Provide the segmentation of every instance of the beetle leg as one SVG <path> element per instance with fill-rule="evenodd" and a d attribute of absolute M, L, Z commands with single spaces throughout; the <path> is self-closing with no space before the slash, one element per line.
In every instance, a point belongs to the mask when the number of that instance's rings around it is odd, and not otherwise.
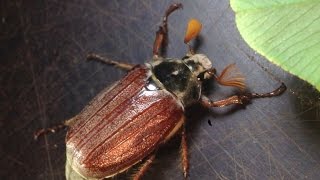
<path fill-rule="evenodd" d="M 133 68 L 135 65 L 127 63 L 123 63 L 112 60 L 101 56 L 97 54 L 91 53 L 87 55 L 87 59 L 90 60 L 97 60 L 105 63 L 109 65 L 112 65 L 118 68 L 125 70 L 128 70 L 126 71 L 133 69 Z"/>
<path fill-rule="evenodd" d="M 169 7 L 166 11 L 162 21 L 162 25 L 160 26 L 159 27 L 158 31 L 156 32 L 156 36 L 153 47 L 153 53 L 154 59 L 157 59 L 159 55 L 159 49 L 166 43 L 167 39 L 168 28 L 167 21 L 169 15 L 176 10 L 183 7 L 181 3 L 176 3 L 169 6 Z"/>
<path fill-rule="evenodd" d="M 61 124 L 54 126 L 50 128 L 43 128 L 39 130 L 34 133 L 34 140 L 37 140 L 40 136 L 50 133 L 54 133 L 60 130 L 66 128 L 64 127 L 68 127 L 64 124 Z"/>
<path fill-rule="evenodd" d="M 259 93 L 248 93 L 241 95 L 235 95 L 225 99 L 216 101 L 212 101 L 206 97 L 202 95 L 201 102 L 205 107 L 222 107 L 234 104 L 245 104 L 249 103 L 252 99 L 258 98 L 262 98 L 278 96 L 282 94 L 286 89 L 286 87 L 284 83 L 282 83 L 279 88 L 278 88 L 271 92 L 258 94 Z"/>
<path fill-rule="evenodd" d="M 54 133 L 69 126 L 70 126 L 70 124 L 74 122 L 77 119 L 74 117 L 72 118 L 71 118 L 67 120 L 63 123 L 58 125 L 56 125 L 50 128 L 43 128 L 39 130 L 34 133 L 34 139 L 36 140 L 41 136 L 46 135 L 44 134 Z"/>
<path fill-rule="evenodd" d="M 182 165 L 184 178 L 186 179 L 188 175 L 189 167 L 188 150 L 187 141 L 186 130 L 184 125 L 181 136 L 181 151 Z"/>
<path fill-rule="evenodd" d="M 140 180 L 150 166 L 154 160 L 155 158 L 155 153 L 150 156 L 148 158 L 140 168 L 138 172 L 134 175 L 133 180 Z"/>

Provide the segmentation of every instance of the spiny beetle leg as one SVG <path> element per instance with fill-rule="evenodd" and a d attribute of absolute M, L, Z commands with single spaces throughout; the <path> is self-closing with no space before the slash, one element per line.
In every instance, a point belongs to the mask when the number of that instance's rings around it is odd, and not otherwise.
<path fill-rule="evenodd" d="M 235 95 L 225 99 L 216 101 L 212 101 L 206 97 L 202 95 L 201 102 L 205 107 L 222 107 L 234 104 L 245 104 L 249 103 L 252 99 L 258 98 L 262 98 L 278 96 L 282 94 L 286 89 L 286 87 L 284 83 L 282 83 L 280 87 L 271 92 L 265 93 L 248 93 L 241 95 Z"/>
<path fill-rule="evenodd" d="M 176 10 L 183 7 L 181 3 L 174 3 L 176 4 L 172 4 L 166 11 L 162 21 L 162 25 L 160 26 L 159 27 L 158 31 L 156 32 L 156 36 L 153 47 L 153 55 L 155 59 L 159 56 L 159 52 L 160 48 L 162 48 L 163 45 L 166 44 L 168 29 L 167 24 L 167 20 L 169 15 Z"/>
<path fill-rule="evenodd" d="M 105 57 L 103 57 L 97 54 L 91 53 L 87 55 L 87 60 L 97 60 L 105 63 L 109 65 L 112 65 L 118 68 L 125 70 L 128 70 L 126 71 L 133 69 L 133 68 L 135 65 L 127 63 L 123 63 L 109 59 Z"/>
<path fill-rule="evenodd" d="M 140 168 L 138 172 L 134 175 L 133 180 L 138 180 L 142 179 L 142 177 L 148 169 L 154 160 L 155 158 L 155 153 L 153 153 L 153 154 L 148 157 L 148 158 Z"/>
<path fill-rule="evenodd" d="M 183 126 L 181 137 L 181 154 L 182 162 L 181 162 L 182 164 L 184 179 L 187 179 L 188 175 L 189 165 L 188 152 L 187 139 L 185 126 Z"/>

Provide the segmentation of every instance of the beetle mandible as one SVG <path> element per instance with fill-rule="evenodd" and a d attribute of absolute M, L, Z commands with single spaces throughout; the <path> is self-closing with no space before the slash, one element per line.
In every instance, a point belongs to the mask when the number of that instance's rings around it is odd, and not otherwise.
<path fill-rule="evenodd" d="M 221 107 L 234 104 L 244 104 L 255 98 L 260 98 L 278 96 L 286 90 L 286 86 L 282 83 L 280 87 L 269 93 L 245 93 L 241 95 L 236 95 L 217 101 L 212 101 L 202 94 L 202 81 L 209 79 L 215 79 L 220 85 L 237 87 L 241 89 L 245 88 L 244 78 L 238 71 L 234 63 L 228 66 L 218 75 L 207 56 L 203 54 L 196 54 L 188 43 L 198 35 L 201 29 L 201 23 L 193 18 L 189 22 L 184 41 L 189 47 L 188 53 L 182 59 L 161 57 L 160 52 L 168 33 L 167 22 L 169 14 L 182 7 L 180 3 L 170 5 L 166 12 L 156 34 L 153 49 L 153 59 L 144 65 L 135 65 L 114 61 L 95 54 L 89 54 L 87 59 L 95 59 L 128 71 L 127 75 L 110 87 L 103 90 L 77 115 L 63 124 L 53 128 L 40 130 L 35 135 L 36 139 L 39 135 L 67 126 L 69 127 L 66 137 L 66 176 L 67 180 L 82 179 L 100 179 L 112 177 L 128 169 L 139 162 L 144 161 L 138 172 L 134 175 L 133 179 L 140 179 L 154 160 L 156 150 L 174 135 L 181 131 L 182 164 L 183 174 L 187 179 L 189 166 L 186 134 L 184 125 L 185 121 L 184 112 L 185 108 L 195 103 L 200 103 L 205 107 Z"/>

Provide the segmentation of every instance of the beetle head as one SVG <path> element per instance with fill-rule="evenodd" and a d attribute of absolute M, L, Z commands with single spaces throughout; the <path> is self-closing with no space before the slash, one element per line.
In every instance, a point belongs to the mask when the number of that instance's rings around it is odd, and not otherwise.
<path fill-rule="evenodd" d="M 212 68 L 212 64 L 208 57 L 206 55 L 202 54 L 192 54 L 194 55 L 186 56 L 187 57 L 183 58 L 184 62 L 189 68 L 193 73 L 194 75 L 198 77 L 199 80 L 202 80 L 212 78 L 206 72 L 210 71 L 214 68 Z"/>

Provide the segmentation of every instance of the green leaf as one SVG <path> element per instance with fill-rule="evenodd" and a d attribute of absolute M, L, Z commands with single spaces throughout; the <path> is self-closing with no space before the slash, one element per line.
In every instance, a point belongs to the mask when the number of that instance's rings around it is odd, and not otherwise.
<path fill-rule="evenodd" d="M 250 46 L 265 57 L 285 70 L 307 81 L 316 87 L 320 92 L 320 0 L 231 0 L 231 6 L 236 14 L 236 23 L 241 35 Z"/>

